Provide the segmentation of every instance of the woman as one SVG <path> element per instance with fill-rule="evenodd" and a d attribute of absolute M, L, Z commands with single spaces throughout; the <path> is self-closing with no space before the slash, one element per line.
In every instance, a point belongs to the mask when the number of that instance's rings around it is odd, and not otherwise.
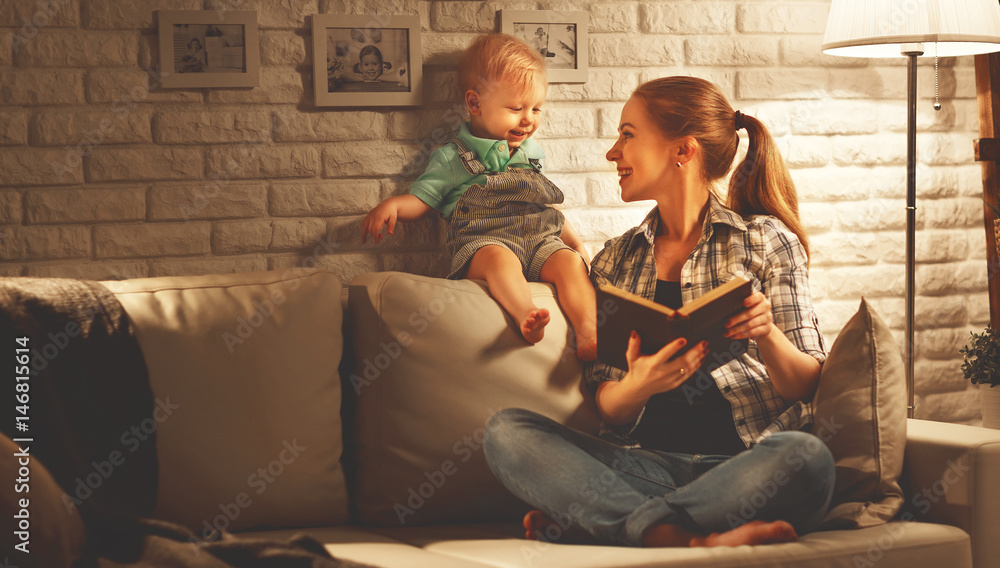
<path fill-rule="evenodd" d="M 727 338 L 751 340 L 746 354 L 728 360 L 710 372 L 700 370 L 707 354 L 704 342 L 675 357 L 686 344 L 681 338 L 648 357 L 640 354 L 640 340 L 634 332 L 627 349 L 628 372 L 596 363 L 585 371 L 604 424 L 600 439 L 569 429 L 535 413 L 509 408 L 491 418 L 485 452 L 492 471 L 517 497 L 539 508 L 524 517 L 528 539 L 558 536 L 554 523 L 567 527 L 570 521 L 600 542 L 639 546 L 710 546 L 787 542 L 816 527 L 825 514 L 833 488 L 834 468 L 831 455 L 819 438 L 800 431 L 812 422 L 807 402 L 816 387 L 825 350 L 808 291 L 806 237 L 798 220 L 795 187 L 768 131 L 757 119 L 734 111 L 716 85 L 691 77 L 670 77 L 641 84 L 622 110 L 618 139 L 606 157 L 617 165 L 623 201 L 655 200 L 657 205 L 640 225 L 608 243 L 593 261 L 592 277 L 670 306 L 686 303 L 740 273 L 752 281 L 756 291 L 744 302 L 745 309 L 727 323 Z M 743 127 L 750 137 L 747 157 L 731 175 L 725 207 L 713 193 L 713 184 L 726 176 L 734 161 Z"/>

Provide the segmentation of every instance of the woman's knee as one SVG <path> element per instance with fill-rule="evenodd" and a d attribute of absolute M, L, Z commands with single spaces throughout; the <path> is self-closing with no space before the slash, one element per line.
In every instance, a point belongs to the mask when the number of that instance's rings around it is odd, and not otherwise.
<path fill-rule="evenodd" d="M 798 479 L 801 483 L 816 487 L 826 487 L 831 494 L 833 489 L 835 474 L 835 468 L 833 456 L 824 442 L 812 434 L 796 431 L 774 433 L 760 443 L 769 447 L 775 452 L 775 458 L 781 462 L 778 466 L 782 469 L 793 479 Z"/>
<path fill-rule="evenodd" d="M 832 472 L 834 462 L 832 455 L 824 442 L 819 438 L 809 433 L 797 431 L 785 431 L 773 434 L 761 441 L 761 445 L 772 447 L 783 456 L 787 464 L 797 471 L 807 470 L 822 474 L 828 471 Z"/>
<path fill-rule="evenodd" d="M 486 427 L 486 436 L 484 442 L 484 450 L 488 459 L 515 452 L 531 444 L 539 429 L 549 419 L 529 410 L 518 408 L 505 408 L 495 413 L 488 421 Z"/>

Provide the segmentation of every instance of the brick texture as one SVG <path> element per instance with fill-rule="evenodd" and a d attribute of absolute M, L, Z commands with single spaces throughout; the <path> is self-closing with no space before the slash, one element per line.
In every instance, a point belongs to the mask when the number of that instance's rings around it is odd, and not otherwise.
<path fill-rule="evenodd" d="M 103 225 L 95 227 L 94 232 L 95 253 L 98 258 L 108 258 L 162 256 L 203 254 L 210 252 L 211 225 L 204 222 L 190 223 L 162 223 Z"/>
<path fill-rule="evenodd" d="M 117 67 L 134 65 L 138 62 L 139 42 L 139 34 L 135 32 L 72 32 L 55 30 L 41 33 L 30 41 L 25 43 L 24 48 L 17 51 L 15 59 L 18 65 L 24 67 Z"/>
<path fill-rule="evenodd" d="M 84 189 L 42 189 L 32 190 L 27 193 L 25 200 L 26 222 L 31 223 L 85 223 L 95 221 L 122 221 L 143 220 L 145 216 L 145 190 L 141 188 L 125 188 L 115 189 L 95 187 L 88 187 Z"/>
<path fill-rule="evenodd" d="M 0 276 L 62 276 L 100 279 L 231 272 L 316 266 L 336 272 L 345 283 L 366 270 L 400 270 L 439 276 L 448 268 L 444 221 L 434 214 L 397 227 L 396 235 L 378 244 L 361 242 L 359 224 L 365 213 L 389 196 L 406 193 L 434 149 L 452 135 L 466 114 L 454 68 L 461 50 L 477 33 L 493 29 L 500 9 L 588 10 L 587 82 L 550 84 L 538 139 L 546 153 L 545 172 L 565 192 L 563 211 L 593 254 L 608 240 L 639 222 L 654 202 L 622 203 L 617 177 L 604 155 L 616 138 L 621 109 L 639 83 L 667 75 L 692 75 L 714 81 L 735 107 L 762 120 L 773 134 L 799 191 L 800 215 L 812 243 L 811 290 L 824 334 L 831 342 L 865 296 L 901 340 L 903 324 L 906 122 L 904 61 L 832 57 L 820 53 L 829 0 L 610 0 L 606 2 L 462 0 L 159 0 L 128 2 L 113 0 L 0 1 Z M 979 394 L 961 379 L 959 348 L 969 331 L 982 329 L 989 317 L 980 165 L 972 160 L 972 140 L 979 136 L 973 59 L 941 59 L 937 82 L 943 109 L 931 109 L 935 88 L 933 58 L 925 58 L 918 71 L 917 412 L 919 417 L 977 423 Z M 313 95 L 311 15 L 318 14 L 418 15 L 420 22 L 425 103 L 420 106 L 317 107 Z M 257 10 L 261 50 L 260 84 L 253 88 L 162 89 L 155 15 L 157 10 Z"/>

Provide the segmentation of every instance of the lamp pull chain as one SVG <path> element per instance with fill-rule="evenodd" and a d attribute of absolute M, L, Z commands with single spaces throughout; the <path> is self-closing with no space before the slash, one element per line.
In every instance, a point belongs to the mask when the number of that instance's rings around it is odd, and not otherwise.
<path fill-rule="evenodd" d="M 935 83 L 935 101 L 933 106 L 936 112 L 941 110 L 941 104 L 939 100 L 939 82 L 938 59 L 938 44 L 939 43 L 935 42 L 935 59 L 934 63 Z"/>

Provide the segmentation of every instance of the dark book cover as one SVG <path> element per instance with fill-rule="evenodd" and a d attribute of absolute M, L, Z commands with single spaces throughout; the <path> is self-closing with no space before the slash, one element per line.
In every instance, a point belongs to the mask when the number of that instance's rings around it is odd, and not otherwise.
<path fill-rule="evenodd" d="M 704 340 L 709 341 L 710 352 L 704 359 L 701 370 L 710 371 L 746 353 L 748 339 L 737 340 L 724 337 L 726 320 L 743 310 L 743 300 L 752 293 L 752 285 L 745 277 L 734 278 L 676 310 L 609 285 L 602 285 L 597 288 L 598 328 L 598 359 L 603 363 L 627 371 L 626 351 L 631 330 L 637 331 L 642 339 L 640 353 L 652 354 L 677 338 L 684 337 L 689 342 L 677 355 Z"/>

